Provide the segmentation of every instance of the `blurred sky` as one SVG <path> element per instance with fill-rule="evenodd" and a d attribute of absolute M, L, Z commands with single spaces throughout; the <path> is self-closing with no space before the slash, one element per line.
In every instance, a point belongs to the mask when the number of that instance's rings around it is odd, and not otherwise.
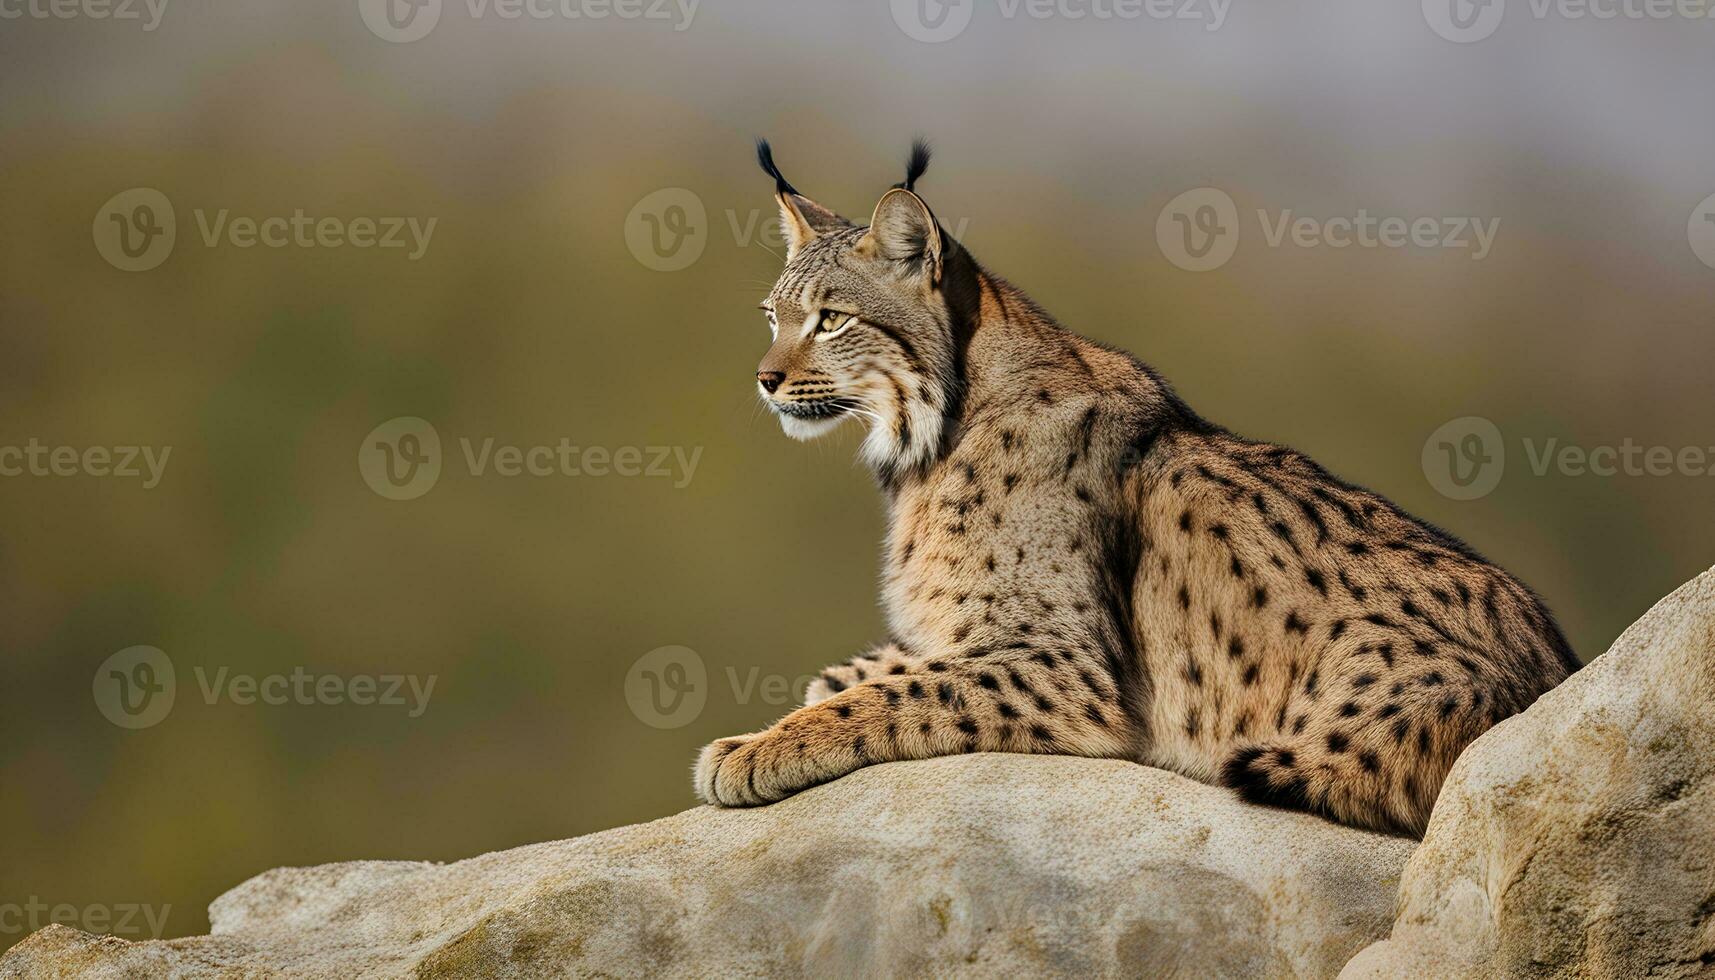
<path fill-rule="evenodd" d="M 170 904 L 166 935 L 205 931 L 208 900 L 266 867 L 364 858 L 449 859 L 665 815 L 692 804 L 688 766 L 703 741 L 764 726 L 788 708 L 757 684 L 790 684 L 883 638 L 873 590 L 882 509 L 849 433 L 809 447 L 786 440 L 756 406 L 751 375 L 768 337 L 756 305 L 777 270 L 768 182 L 755 168 L 749 140 L 763 134 L 797 187 L 860 221 L 899 174 L 910 137 L 931 136 L 938 156 L 919 189 L 977 255 L 1077 330 L 1150 360 L 1200 412 L 1245 434 L 1289 443 L 1462 537 L 1543 592 L 1584 658 L 1596 655 L 1652 602 L 1715 561 L 1710 471 L 1604 476 L 1530 464 L 1547 446 L 1715 448 L 1715 223 L 1699 221 L 1715 191 L 1715 18 L 1576 18 L 1573 4 L 1506 0 L 1483 40 L 1448 40 L 1442 2 L 1267 4 L 1192 2 L 1202 20 L 1098 17 L 1080 0 L 1038 19 L 1029 5 L 781 2 L 661 5 L 670 18 L 503 17 L 481 0 L 447 0 L 426 36 L 395 44 L 367 26 L 360 2 L 168 2 L 158 22 L 31 16 L 29 0 L 1 0 L 0 65 L 0 446 L 172 446 L 159 486 L 113 477 L 0 476 L 0 906 Z M 1499 220 L 1492 249 L 1271 247 L 1256 216 L 1349 217 Z M 435 220 L 424 250 L 239 246 L 200 230 L 225 215 Z M 472 474 L 461 446 L 558 444 L 667 449 L 697 461 L 667 477 Z M 208 702 L 198 677 L 435 677 L 422 713 L 381 705 Z M 443 441 L 441 480 L 411 501 L 371 491 L 357 462 L 377 425 L 422 417 Z M 1164 207 L 1203 186 L 1232 199 L 1241 228 L 1233 258 L 1207 273 L 1176 267 L 1156 233 Z M 177 671 L 177 700 L 162 721 L 129 731 L 101 713 L 102 664 L 138 644 L 161 649 Z M 148 271 L 122 272 L 98 250 L 106 202 L 132 187 L 157 190 L 177 216 L 172 254 Z M 1431 433 L 1466 416 L 1493 422 L 1507 457 L 1491 493 L 1453 500 L 1423 464 Z M 666 646 L 686 647 L 703 673 L 701 706 L 666 721 L 637 687 Z M 686 203 L 688 253 L 649 256 L 650 221 L 678 220 L 649 202 Z M 911 36 L 924 11 L 969 21 L 939 44 Z M 0 949 L 23 937 L 18 916 L 0 915 Z"/>

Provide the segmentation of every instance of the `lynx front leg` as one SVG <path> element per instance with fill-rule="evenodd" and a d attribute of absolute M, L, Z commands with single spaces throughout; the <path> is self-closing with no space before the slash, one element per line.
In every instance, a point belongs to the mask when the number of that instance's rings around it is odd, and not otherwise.
<path fill-rule="evenodd" d="M 695 789 L 705 801 L 726 806 L 754 805 L 775 801 L 870 764 L 980 751 L 1002 751 L 1126 758 L 1133 743 L 1133 721 L 1122 711 L 1113 682 L 1095 662 L 1038 652 L 1021 657 L 951 660 L 933 659 L 864 681 L 821 702 L 798 709 L 766 731 L 716 741 L 703 750 L 695 770 Z"/>
<path fill-rule="evenodd" d="M 908 672 L 921 659 L 912 656 L 893 643 L 853 658 L 845 663 L 824 669 L 819 677 L 810 683 L 805 692 L 805 705 L 814 705 L 840 692 L 869 680 L 886 676 L 897 676 Z"/>

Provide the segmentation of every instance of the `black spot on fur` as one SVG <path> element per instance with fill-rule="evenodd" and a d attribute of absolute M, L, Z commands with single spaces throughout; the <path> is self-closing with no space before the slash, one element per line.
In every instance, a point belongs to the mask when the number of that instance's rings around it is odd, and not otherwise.
<path fill-rule="evenodd" d="M 1323 574 L 1318 570 L 1308 567 L 1305 571 L 1306 578 L 1310 585 L 1325 597 L 1328 595 L 1328 588 Z"/>

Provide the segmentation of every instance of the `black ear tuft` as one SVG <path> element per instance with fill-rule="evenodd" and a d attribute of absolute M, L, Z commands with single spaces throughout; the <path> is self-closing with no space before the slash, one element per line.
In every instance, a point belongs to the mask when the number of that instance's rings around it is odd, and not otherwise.
<path fill-rule="evenodd" d="M 795 188 L 786 180 L 773 160 L 771 148 L 766 139 L 758 138 L 755 143 L 759 162 L 763 170 L 775 179 L 777 191 L 784 194 L 798 194 Z"/>
<path fill-rule="evenodd" d="M 930 160 L 931 150 L 929 143 L 924 139 L 920 137 L 913 141 L 907 167 L 906 179 L 894 187 L 914 192 L 914 185 L 916 181 L 926 170 Z"/>

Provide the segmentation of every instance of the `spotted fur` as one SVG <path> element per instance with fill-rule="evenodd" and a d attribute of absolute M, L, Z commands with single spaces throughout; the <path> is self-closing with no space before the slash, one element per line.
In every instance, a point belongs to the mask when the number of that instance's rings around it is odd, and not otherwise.
<path fill-rule="evenodd" d="M 1051 753 L 1131 759 L 1233 787 L 1249 800 L 1311 811 L 1356 826 L 1420 835 L 1447 771 L 1465 744 L 1575 671 L 1578 662 L 1543 603 L 1518 581 L 1455 539 L 1289 449 L 1240 438 L 1195 414 L 1154 371 L 1135 359 L 1072 334 L 947 237 L 922 199 L 903 184 L 882 197 L 867 228 L 848 222 L 795 191 L 765 151 L 789 247 L 786 266 L 765 304 L 776 338 L 758 370 L 764 398 L 790 435 L 809 439 L 854 416 L 870 429 L 862 450 L 890 505 L 881 595 L 895 642 L 822 673 L 800 709 L 763 732 L 715 741 L 701 753 L 694 778 L 700 796 L 723 806 L 767 803 L 873 763 L 974 751 Z M 928 161 L 913 154 L 912 184 Z"/>

